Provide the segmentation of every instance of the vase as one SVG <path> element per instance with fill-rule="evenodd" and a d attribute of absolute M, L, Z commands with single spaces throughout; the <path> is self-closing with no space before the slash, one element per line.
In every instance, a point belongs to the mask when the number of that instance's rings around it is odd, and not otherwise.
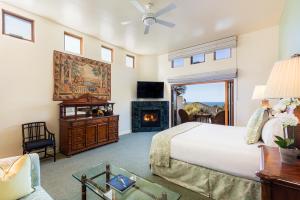
<path fill-rule="evenodd" d="M 282 163 L 292 164 L 296 162 L 297 160 L 297 158 L 299 151 L 298 149 L 291 149 L 279 148 L 280 152 L 281 160 Z"/>

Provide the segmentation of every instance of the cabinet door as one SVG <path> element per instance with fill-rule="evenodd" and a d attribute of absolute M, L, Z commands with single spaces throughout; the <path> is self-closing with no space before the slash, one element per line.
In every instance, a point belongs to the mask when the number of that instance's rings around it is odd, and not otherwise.
<path fill-rule="evenodd" d="M 75 128 L 71 128 L 71 145 L 72 151 L 80 150 L 85 148 L 85 144 L 86 140 L 85 135 L 85 128 L 83 127 L 77 127 Z"/>
<path fill-rule="evenodd" d="M 118 135 L 118 122 L 116 121 L 111 121 L 109 125 L 109 140 L 113 140 L 117 139 Z"/>
<path fill-rule="evenodd" d="M 98 124 L 98 143 L 102 143 L 108 141 L 108 124 L 106 123 L 102 123 L 104 124 Z"/>
<path fill-rule="evenodd" d="M 94 145 L 97 144 L 97 125 L 89 125 L 91 126 L 87 126 L 86 129 L 86 147 L 89 147 Z"/>

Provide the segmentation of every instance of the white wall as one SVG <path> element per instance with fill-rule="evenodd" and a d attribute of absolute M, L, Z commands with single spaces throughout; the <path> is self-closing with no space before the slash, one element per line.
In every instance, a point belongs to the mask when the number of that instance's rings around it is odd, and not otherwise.
<path fill-rule="evenodd" d="M 300 14 L 299 10 L 300 8 L 300 1 L 298 0 L 287 0 L 285 6 L 285 8 L 282 15 L 280 23 L 280 40 L 279 44 L 280 46 L 279 50 L 280 50 L 279 54 L 281 59 L 286 59 L 290 58 L 293 54 L 299 54 L 300 52 L 300 28 L 299 24 Z"/>
<path fill-rule="evenodd" d="M 265 84 L 273 64 L 278 59 L 278 26 L 268 28 L 254 32 L 238 36 L 238 47 L 232 51 L 232 58 L 227 60 L 215 61 L 214 62 L 212 53 L 206 56 L 206 62 L 201 64 L 193 65 L 190 64 L 190 59 L 185 59 L 185 66 L 181 68 L 171 68 L 171 64 L 168 60 L 168 54 L 160 55 L 158 58 L 158 76 L 160 81 L 165 81 L 170 77 L 220 70 L 238 67 L 238 77 L 235 82 L 236 90 L 236 99 L 235 124 L 242 126 L 246 125 L 248 119 L 253 111 L 258 107 L 259 103 L 258 101 L 251 100 L 251 96 L 255 85 L 260 84 Z M 165 96 L 170 99 L 170 87 L 168 87 Z"/>
<path fill-rule="evenodd" d="M 50 130 L 56 133 L 57 143 L 59 145 L 59 117 L 58 106 L 59 102 L 52 101 L 53 91 L 53 50 L 64 51 L 64 30 L 83 37 L 83 41 L 84 47 L 82 56 L 97 60 L 101 59 L 100 49 L 102 44 L 113 47 L 114 51 L 114 61 L 112 65 L 112 101 L 116 103 L 115 108 L 115 113 L 120 115 L 120 134 L 129 133 L 131 130 L 131 112 L 130 101 L 136 98 L 136 82 L 139 76 L 145 77 L 144 72 L 151 74 L 155 77 L 156 58 L 136 55 L 136 69 L 130 69 L 125 66 L 125 56 L 128 52 L 123 49 L 109 45 L 95 38 L 73 30 L 40 17 L 4 4 L 0 3 L 0 9 L 5 9 L 29 18 L 35 20 L 35 36 L 36 40 L 34 43 L 18 39 L 0 34 L 0 96 L 0 157 L 20 154 L 22 150 L 21 124 L 34 121 L 46 121 Z M 145 69 L 144 71 L 140 58 L 146 61 Z M 152 65 L 155 66 L 151 70 Z"/>
<path fill-rule="evenodd" d="M 140 67 L 139 69 L 139 73 L 138 80 L 143 81 L 156 81 L 158 77 L 158 63 L 157 56 L 140 56 L 139 59 L 140 63 L 138 64 L 143 67 Z"/>
<path fill-rule="evenodd" d="M 255 85 L 266 84 L 268 78 L 274 63 L 278 60 L 279 42 L 279 30 L 278 25 L 274 27 L 268 28 L 239 36 L 238 46 L 237 51 L 237 63 L 239 72 L 237 85 L 238 89 L 237 102 L 237 125 L 246 125 L 247 122 L 252 113 L 259 105 L 259 100 L 252 100 L 251 98 L 253 90 Z"/>

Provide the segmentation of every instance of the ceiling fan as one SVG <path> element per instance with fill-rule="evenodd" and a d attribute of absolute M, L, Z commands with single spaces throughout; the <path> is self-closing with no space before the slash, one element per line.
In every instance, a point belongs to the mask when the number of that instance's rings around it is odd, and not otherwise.
<path fill-rule="evenodd" d="M 137 0 L 130 0 L 131 4 L 138 10 L 143 14 L 142 21 L 145 26 L 144 33 L 144 34 L 148 34 L 150 29 L 150 26 L 154 25 L 155 23 L 171 28 L 172 28 L 176 25 L 174 23 L 159 19 L 157 18 L 175 9 L 176 7 L 177 6 L 173 3 L 171 3 L 165 7 L 154 13 L 152 9 L 153 8 L 153 4 L 151 1 L 144 6 Z M 125 25 L 131 23 L 129 22 L 124 22 L 121 24 Z"/>

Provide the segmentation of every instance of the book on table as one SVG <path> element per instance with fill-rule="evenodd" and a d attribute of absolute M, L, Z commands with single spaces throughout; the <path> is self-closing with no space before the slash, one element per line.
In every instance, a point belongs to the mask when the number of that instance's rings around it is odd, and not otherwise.
<path fill-rule="evenodd" d="M 133 180 L 127 177 L 120 174 L 118 175 L 117 175 L 110 179 L 107 183 L 109 186 L 120 192 L 124 192 L 128 189 L 132 187 L 136 182 Z"/>

